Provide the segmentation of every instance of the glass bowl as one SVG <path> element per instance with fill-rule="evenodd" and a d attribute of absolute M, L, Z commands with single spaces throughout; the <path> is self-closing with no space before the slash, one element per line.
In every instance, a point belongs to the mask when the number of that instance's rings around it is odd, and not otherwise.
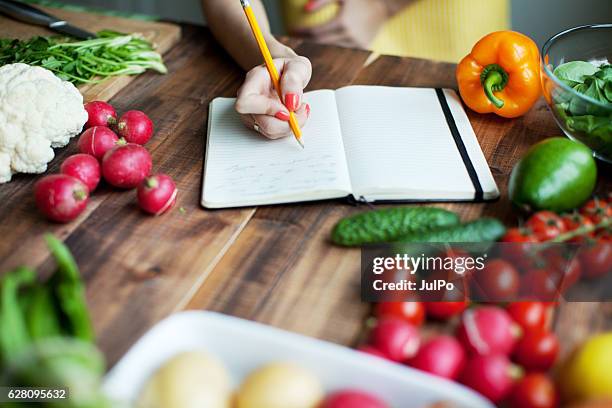
<path fill-rule="evenodd" d="M 586 61 L 598 65 L 612 63 L 612 23 L 595 25 L 581 26 L 564 31 L 554 36 L 545 43 L 542 50 L 542 85 L 545 98 L 557 122 L 567 136 L 571 139 L 582 142 L 593 150 L 596 157 L 604 161 L 612 163 L 612 104 L 600 101 L 596 98 L 577 91 L 570 85 L 577 86 L 578 82 L 564 81 L 553 74 L 554 70 L 562 64 L 573 61 Z M 586 84 L 584 89 L 589 88 Z"/>

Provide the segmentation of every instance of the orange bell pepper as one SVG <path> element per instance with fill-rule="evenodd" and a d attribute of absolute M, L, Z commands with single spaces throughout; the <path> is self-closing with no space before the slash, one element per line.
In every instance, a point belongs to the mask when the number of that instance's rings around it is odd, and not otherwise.
<path fill-rule="evenodd" d="M 492 112 L 502 117 L 513 118 L 521 116 L 531 109 L 541 94 L 539 51 L 535 43 L 528 37 L 520 33 L 511 31 L 502 31 L 489 34 L 476 43 L 471 52 L 458 65 L 456 75 L 460 93 L 467 106 L 479 113 L 488 113 Z"/>

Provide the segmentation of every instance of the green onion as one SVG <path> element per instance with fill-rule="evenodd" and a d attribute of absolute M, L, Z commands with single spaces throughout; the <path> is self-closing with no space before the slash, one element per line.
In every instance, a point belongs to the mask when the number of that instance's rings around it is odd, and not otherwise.
<path fill-rule="evenodd" d="M 34 37 L 28 40 L 6 39 L 0 39 L 0 66 L 15 63 L 25 63 L 29 65 L 43 67 L 52 71 L 59 77 L 77 85 L 87 83 L 98 83 L 109 77 L 120 75 L 136 75 L 144 72 L 148 69 L 164 74 L 168 72 L 160 54 L 154 51 L 152 44 L 135 34 L 130 35 L 108 30 L 97 32 L 97 38 L 81 41 L 77 41 L 64 37 L 57 36 L 49 37 Z"/>

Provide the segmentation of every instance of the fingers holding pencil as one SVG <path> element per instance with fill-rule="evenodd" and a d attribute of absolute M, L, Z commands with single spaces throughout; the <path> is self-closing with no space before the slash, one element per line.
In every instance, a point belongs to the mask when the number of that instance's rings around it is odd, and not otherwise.
<path fill-rule="evenodd" d="M 264 136 L 274 139 L 291 135 L 292 133 L 288 123 L 290 111 L 294 112 L 300 127 L 304 126 L 309 116 L 310 108 L 303 100 L 303 89 L 308 83 L 312 73 L 310 63 L 305 57 L 281 58 L 274 60 L 276 66 L 280 74 L 283 92 L 283 97 L 289 104 L 281 102 L 268 73 L 267 69 L 263 66 L 254 67 L 247 75 L 244 83 L 237 93 L 236 110 L 242 115 L 242 119 L 246 126 L 252 129 L 256 129 Z"/>
<path fill-rule="evenodd" d="M 294 135 L 288 123 L 288 114 L 285 118 L 279 115 L 275 116 L 271 116 L 266 114 L 244 114 L 240 116 L 245 126 L 256 131 L 262 135 L 270 139 L 278 139 Z M 310 106 L 304 102 L 294 113 L 300 127 L 303 127 L 307 122 L 310 110 Z"/>

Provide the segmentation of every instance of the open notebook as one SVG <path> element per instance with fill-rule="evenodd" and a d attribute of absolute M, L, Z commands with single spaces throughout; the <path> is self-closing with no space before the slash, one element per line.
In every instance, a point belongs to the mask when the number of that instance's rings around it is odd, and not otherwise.
<path fill-rule="evenodd" d="M 303 130 L 304 149 L 291 137 L 279 140 L 269 140 L 244 126 L 234 108 L 234 99 L 220 98 L 213 100 L 210 107 L 202 199 L 202 206 L 209 208 L 220 208 L 275 204 L 350 197 L 363 201 L 478 201 L 495 199 L 500 195 L 460 100 L 454 91 L 441 89 L 350 86 L 335 91 L 322 90 L 305 93 L 305 99 L 312 107 L 311 118 Z"/>

